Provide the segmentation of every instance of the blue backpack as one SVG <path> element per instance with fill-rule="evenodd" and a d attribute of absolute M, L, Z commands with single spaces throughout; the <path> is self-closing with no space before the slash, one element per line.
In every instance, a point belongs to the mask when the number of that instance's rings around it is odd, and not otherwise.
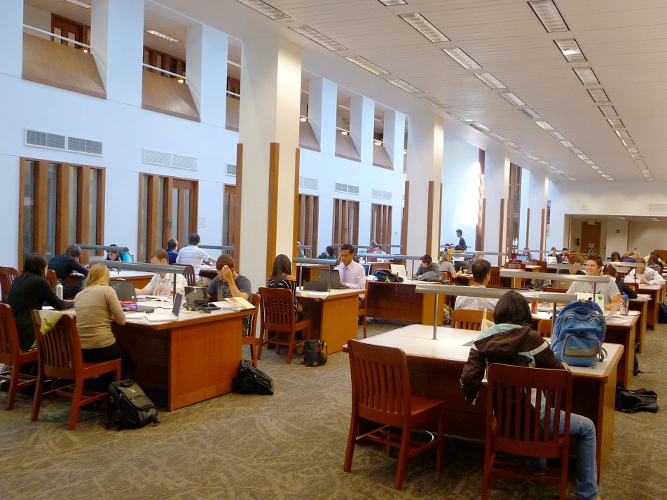
<path fill-rule="evenodd" d="M 554 326 L 551 342 L 551 349 L 559 360 L 573 366 L 594 366 L 596 362 L 604 359 L 605 352 L 602 347 L 606 332 L 606 324 L 599 305 L 591 301 L 582 301 L 578 300 L 566 305 L 557 316 Z"/>

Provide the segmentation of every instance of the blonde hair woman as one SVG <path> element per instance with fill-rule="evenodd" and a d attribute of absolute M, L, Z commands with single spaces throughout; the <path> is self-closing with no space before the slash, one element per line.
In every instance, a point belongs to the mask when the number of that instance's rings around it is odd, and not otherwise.
<path fill-rule="evenodd" d="M 440 271 L 449 271 L 452 278 L 458 277 L 461 273 L 459 272 L 457 273 L 453 264 L 453 260 L 452 256 L 449 252 L 445 251 L 442 256 L 439 262 Z"/>
<path fill-rule="evenodd" d="M 109 285 L 110 277 L 108 268 L 102 264 L 95 264 L 90 270 L 86 280 L 84 289 L 75 296 L 76 322 L 84 361 L 92 362 L 103 361 L 120 358 L 122 375 L 124 379 L 134 377 L 135 365 L 132 359 L 116 340 L 111 327 L 113 321 L 120 325 L 124 325 L 127 321 L 115 291 Z M 112 380 L 112 373 L 99 377 L 99 389 L 105 389 Z"/>

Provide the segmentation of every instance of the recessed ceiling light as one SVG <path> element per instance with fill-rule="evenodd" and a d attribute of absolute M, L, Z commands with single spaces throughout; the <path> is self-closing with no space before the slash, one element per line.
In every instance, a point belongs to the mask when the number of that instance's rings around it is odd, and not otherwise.
<path fill-rule="evenodd" d="M 554 130 L 554 127 L 549 124 L 548 122 L 542 120 L 538 120 L 534 122 L 545 130 L 549 131 L 550 130 Z"/>
<path fill-rule="evenodd" d="M 531 0 L 528 3 L 531 8 L 542 24 L 546 31 L 550 33 L 557 32 L 565 32 L 569 31 L 567 24 L 558 9 L 553 0 Z"/>
<path fill-rule="evenodd" d="M 607 105 L 599 105 L 599 108 L 602 113 L 605 117 L 613 117 L 618 116 L 616 111 L 613 105 L 609 104 L 605 104 Z"/>
<path fill-rule="evenodd" d="M 491 130 L 485 126 L 481 124 L 476 122 L 471 122 L 473 123 L 468 124 L 472 127 L 480 131 L 484 132 L 488 132 Z"/>
<path fill-rule="evenodd" d="M 451 49 L 442 49 L 445 53 L 466 69 L 480 69 L 483 67 L 472 58 L 464 51 L 460 48 L 453 48 Z"/>
<path fill-rule="evenodd" d="M 401 79 L 387 79 L 386 81 L 412 94 L 421 93 L 422 91 L 416 87 Z"/>
<path fill-rule="evenodd" d="M 595 161 L 594 161 L 590 159 L 586 159 L 588 160 L 584 160 L 584 162 L 590 165 L 595 165 Z"/>
<path fill-rule="evenodd" d="M 621 119 L 619 118 L 608 118 L 607 120 L 611 127 L 615 129 L 620 129 L 625 128 Z"/>
<path fill-rule="evenodd" d="M 500 93 L 501 97 L 502 97 L 506 100 L 512 104 L 516 106 L 524 106 L 527 104 L 521 100 L 517 95 L 511 92 L 510 92 L 508 93 Z"/>
<path fill-rule="evenodd" d="M 404 5 L 408 4 L 406 0 L 378 0 L 379 2 L 388 7 L 391 6 Z"/>
<path fill-rule="evenodd" d="M 91 5 L 89 5 L 81 1 L 77 0 L 64 0 L 70 3 L 78 6 L 83 8 L 90 9 L 91 7 Z"/>
<path fill-rule="evenodd" d="M 549 165 L 549 163 L 543 160 L 540 160 L 536 162 L 538 163 L 545 166 Z"/>
<path fill-rule="evenodd" d="M 606 103 L 610 102 L 610 101 L 604 89 L 587 89 L 592 99 L 597 103 Z"/>
<path fill-rule="evenodd" d="M 577 155 L 580 159 L 585 160 L 591 159 L 588 156 L 582 153 Z"/>
<path fill-rule="evenodd" d="M 346 47 L 338 43 L 314 29 L 308 26 L 290 26 L 290 30 L 291 29 L 315 42 L 332 51 L 346 50 Z"/>
<path fill-rule="evenodd" d="M 495 133 L 491 132 L 487 134 L 487 135 L 500 142 L 505 142 L 505 138 Z"/>
<path fill-rule="evenodd" d="M 542 118 L 539 114 L 532 109 L 530 108 L 522 108 L 524 109 L 519 109 L 519 111 L 530 118 L 534 120 L 538 120 Z"/>
<path fill-rule="evenodd" d="M 398 16 L 402 19 L 430 41 L 434 43 L 437 42 L 446 42 L 451 40 L 430 22 L 420 13 L 413 13 L 411 14 L 403 14 Z"/>
<path fill-rule="evenodd" d="M 491 88 L 495 90 L 505 89 L 507 87 L 490 73 L 475 73 L 475 76 Z"/>
<path fill-rule="evenodd" d="M 625 139 L 621 140 L 622 144 L 627 147 L 634 147 L 635 145 L 633 140 L 629 139 Z"/>
<path fill-rule="evenodd" d="M 573 143 L 569 141 L 565 140 L 564 141 L 560 141 L 562 145 L 563 145 L 568 148 L 573 148 L 575 147 Z"/>
<path fill-rule="evenodd" d="M 433 97 L 427 96 L 423 96 L 425 97 L 421 97 L 422 100 L 442 110 L 446 110 L 450 109 L 450 107 L 439 100 Z"/>
<path fill-rule="evenodd" d="M 390 74 L 389 72 L 380 67 L 361 56 L 347 56 L 344 58 L 377 75 L 386 75 Z"/>
<path fill-rule="evenodd" d="M 539 161 L 540 159 L 540 158 L 534 155 L 527 155 L 528 158 L 533 160 L 535 161 Z"/>
<path fill-rule="evenodd" d="M 560 141 L 563 140 L 567 140 L 567 138 L 562 134 L 556 131 L 552 131 L 548 133 L 550 134 L 550 135 Z"/>
<path fill-rule="evenodd" d="M 583 152 L 578 148 L 574 147 L 570 148 L 570 149 L 573 153 L 578 155 L 579 154 Z"/>
<path fill-rule="evenodd" d="M 459 119 L 461 121 L 468 123 L 473 122 L 474 120 L 460 112 L 453 110 L 448 113 L 455 118 Z"/>
<path fill-rule="evenodd" d="M 613 131 L 617 134 L 617 136 L 620 138 L 630 138 L 630 134 L 626 131 L 628 130 L 621 130 L 617 129 Z"/>
<path fill-rule="evenodd" d="M 290 16 L 276 8 L 265 2 L 261 0 L 236 0 L 239 2 L 253 9 L 274 20 L 281 19 L 289 18 Z"/>
<path fill-rule="evenodd" d="M 634 147 L 626 147 L 627 151 L 632 154 L 633 153 L 638 153 L 638 148 Z"/>
<path fill-rule="evenodd" d="M 631 155 L 634 160 L 642 160 L 642 158 L 641 154 L 637 153 Z"/>
<path fill-rule="evenodd" d="M 599 85 L 600 83 L 592 68 L 590 67 L 573 67 L 572 69 L 580 80 L 583 85 Z"/>
<path fill-rule="evenodd" d="M 519 146 L 518 145 L 510 141 L 506 141 L 504 144 L 509 147 L 515 149 Z"/>
<path fill-rule="evenodd" d="M 585 62 L 587 61 L 580 47 L 575 38 L 569 39 L 558 39 L 553 41 L 558 47 L 560 51 L 569 63 L 580 62 Z"/>
<path fill-rule="evenodd" d="M 181 41 L 165 34 L 155 30 L 149 29 L 150 30 L 146 30 L 146 32 L 153 35 L 174 43 L 178 43 Z"/>

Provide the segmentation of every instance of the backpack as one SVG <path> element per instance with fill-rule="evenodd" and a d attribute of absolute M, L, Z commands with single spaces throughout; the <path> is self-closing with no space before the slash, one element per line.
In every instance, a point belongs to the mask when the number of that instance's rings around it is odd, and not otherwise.
<path fill-rule="evenodd" d="M 402 282 L 403 279 L 390 271 L 391 270 L 385 269 L 377 269 L 373 273 L 377 280 L 383 282 Z"/>
<path fill-rule="evenodd" d="M 551 348 L 558 359 L 573 366 L 594 366 L 596 362 L 603 360 L 605 351 L 602 347 L 606 332 L 606 324 L 599 305 L 589 300 L 585 301 L 578 300 L 566 305 L 557 316 L 552 335 Z"/>
<path fill-rule="evenodd" d="M 427 271 L 418 277 L 418 281 L 435 282 L 443 282 L 442 274 L 434 271 Z"/>
<path fill-rule="evenodd" d="M 232 386 L 235 391 L 245 394 L 274 395 L 274 391 L 273 380 L 268 374 L 253 366 L 250 360 L 245 359 L 241 361 L 238 376 L 233 379 Z"/>
<path fill-rule="evenodd" d="M 659 408 L 657 402 L 657 395 L 653 390 L 643 389 L 627 390 L 617 385 L 615 404 L 615 410 L 627 413 L 635 413 L 639 411 L 653 412 L 657 412 Z"/>
<path fill-rule="evenodd" d="M 659 324 L 667 323 L 667 304 L 663 303 L 664 302 L 659 302 L 658 321 Z"/>
<path fill-rule="evenodd" d="M 140 386 L 130 379 L 123 380 L 111 383 L 108 388 L 107 405 L 107 428 L 115 427 L 120 430 L 125 429 L 130 429 L 142 427 L 150 423 L 157 424 L 158 420 L 155 405 L 152 401 L 143 391 Z"/>
<path fill-rule="evenodd" d="M 317 367 L 326 364 L 328 357 L 328 348 L 326 343 L 320 340 L 306 340 L 303 344 L 303 349 L 304 365 L 311 367 Z"/>

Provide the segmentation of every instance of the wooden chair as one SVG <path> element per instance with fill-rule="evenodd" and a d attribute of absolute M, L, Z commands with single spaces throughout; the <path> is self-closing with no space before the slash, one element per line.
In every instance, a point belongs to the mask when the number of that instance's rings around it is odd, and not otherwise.
<path fill-rule="evenodd" d="M 5 302 L 8 293 L 12 283 L 18 274 L 18 272 L 15 268 L 9 267 L 0 267 L 0 284 L 1 302 Z"/>
<path fill-rule="evenodd" d="M 489 282 L 486 286 L 489 288 L 501 288 L 500 270 L 498 266 L 492 266 L 490 270 L 490 278 Z"/>
<path fill-rule="evenodd" d="M 452 284 L 452 276 L 450 271 L 441 271 L 442 277 L 446 284 Z"/>
<path fill-rule="evenodd" d="M 386 269 L 390 270 L 392 266 L 388 263 L 371 263 L 370 266 L 369 275 L 373 275 L 374 272 L 379 269 Z"/>
<path fill-rule="evenodd" d="M 483 310 L 477 310 L 455 309 L 452 314 L 452 327 L 471 330 L 481 330 L 481 328 L 483 317 Z"/>
<path fill-rule="evenodd" d="M 537 332 L 541 337 L 546 338 L 550 338 L 552 334 L 552 325 L 553 321 L 550 319 L 541 319 L 538 323 L 537 328 Z"/>
<path fill-rule="evenodd" d="M 366 292 L 361 300 L 361 304 L 358 310 L 358 318 L 361 319 L 361 324 L 363 328 L 364 338 L 367 338 L 367 304 L 368 290 L 368 286 L 366 283 Z"/>
<path fill-rule="evenodd" d="M 261 317 L 260 336 L 258 340 L 257 360 L 261 359 L 261 353 L 264 344 L 275 344 L 277 355 L 281 345 L 288 346 L 287 363 L 291 363 L 294 349 L 301 346 L 304 342 L 295 340 L 297 331 L 305 330 L 304 340 L 310 340 L 310 334 L 311 324 L 309 319 L 296 322 L 294 310 L 294 302 L 292 291 L 287 289 L 261 287 L 258 292 L 261 297 Z M 269 331 L 278 334 L 274 337 L 269 338 Z M 286 339 L 280 336 L 281 331 L 289 336 Z"/>
<path fill-rule="evenodd" d="M 58 279 L 56 274 L 55 271 L 51 270 L 52 269 L 47 269 L 45 277 L 49 282 L 51 285 L 53 290 L 55 291 L 58 283 Z"/>
<path fill-rule="evenodd" d="M 638 291 L 639 285 L 636 283 L 635 283 L 629 282 L 631 283 L 626 283 L 629 287 L 635 291 L 636 294 Z"/>
<path fill-rule="evenodd" d="M 5 365 L 4 369 L 0 372 L 0 380 L 6 380 L 10 382 L 6 406 L 7 411 L 13 409 L 16 393 L 18 389 L 36 384 L 36 377 L 20 373 L 21 365 L 38 360 L 38 351 L 34 350 L 23 352 L 20 351 L 18 334 L 13 314 L 10 306 L 5 304 L 0 304 L 0 363 Z"/>
<path fill-rule="evenodd" d="M 184 276 L 189 287 L 190 286 L 197 286 L 197 277 L 195 274 L 194 269 L 191 265 L 186 265 L 184 270 Z"/>
<path fill-rule="evenodd" d="M 494 363 L 488 367 L 486 440 L 482 498 L 487 500 L 489 486 L 493 487 L 496 474 L 538 481 L 560 483 L 560 499 L 566 500 L 567 476 L 573 379 L 570 371 L 563 370 L 523 367 Z M 560 467 L 533 467 L 506 455 L 498 456 L 499 451 L 504 454 L 560 459 Z M 564 434 L 560 437 L 557 431 L 551 435 L 550 429 L 559 429 L 560 422 L 564 417 Z M 540 419 L 540 411 L 535 408 L 546 408 L 544 423 Z M 531 407 L 531 393 L 536 399 Z"/>
<path fill-rule="evenodd" d="M 441 471 L 444 443 L 444 401 L 412 395 L 406 353 L 398 348 L 373 345 L 351 339 L 348 344 L 352 386 L 352 409 L 350 427 L 343 471 L 350 472 L 356 443 L 369 440 L 384 444 L 388 457 L 392 447 L 399 449 L 399 454 L 394 486 L 398 489 L 402 488 L 407 460 L 432 448 L 436 448 L 436 471 Z M 428 442 L 411 441 L 411 429 L 430 421 L 437 421 L 437 435 L 435 439 Z M 360 424 L 362 419 L 381 424 L 379 428 L 361 434 Z M 400 428 L 402 433 L 397 433 L 395 428 Z"/>
<path fill-rule="evenodd" d="M 249 334 L 242 337 L 242 345 L 250 345 L 251 358 L 253 366 L 257 367 L 257 355 L 256 351 L 257 347 L 256 329 L 258 313 L 260 307 L 261 299 L 260 295 L 252 292 L 251 297 L 251 302 L 255 308 L 251 316 L 251 320 Z"/>
<path fill-rule="evenodd" d="M 52 330 L 45 334 L 40 331 L 41 322 L 38 310 L 33 310 L 32 315 L 35 332 L 37 338 L 39 367 L 38 375 L 31 416 L 31 421 L 37 421 L 44 392 L 44 384 L 47 377 L 54 379 L 64 379 L 75 383 L 61 387 L 55 386 L 49 393 L 71 397 L 72 405 L 69 422 L 69 430 L 75 430 L 80 406 L 86 405 L 107 398 L 107 392 L 92 391 L 83 389 L 84 380 L 111 372 L 115 372 L 115 381 L 120 380 L 121 370 L 121 359 L 99 362 L 84 362 L 82 358 L 82 352 L 74 318 L 65 313 Z"/>

